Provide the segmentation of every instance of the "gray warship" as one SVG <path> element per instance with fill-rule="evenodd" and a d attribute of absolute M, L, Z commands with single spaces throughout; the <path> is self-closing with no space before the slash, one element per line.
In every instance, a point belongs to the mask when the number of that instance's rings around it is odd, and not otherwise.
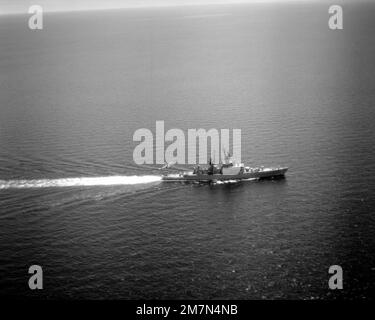
<path fill-rule="evenodd" d="M 168 169 L 179 170 L 179 173 L 171 173 L 165 172 L 162 176 L 162 181 L 182 181 L 203 182 L 232 181 L 270 179 L 283 178 L 289 167 L 250 167 L 246 166 L 242 163 L 237 163 L 229 154 L 225 154 L 225 161 L 221 164 L 215 164 L 210 160 L 207 166 L 203 167 L 199 166 L 194 167 L 194 169 L 189 171 L 178 169 L 172 164 L 167 164 L 159 169 L 168 171 Z"/>

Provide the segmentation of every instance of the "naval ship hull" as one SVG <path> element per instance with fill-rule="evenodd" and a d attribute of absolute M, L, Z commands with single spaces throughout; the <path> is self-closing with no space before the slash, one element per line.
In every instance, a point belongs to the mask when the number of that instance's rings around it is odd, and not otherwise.
<path fill-rule="evenodd" d="M 191 172 L 179 174 L 170 174 L 162 176 L 162 180 L 167 181 L 194 181 L 203 182 L 222 181 L 237 180 L 260 179 L 270 179 L 283 177 L 288 169 L 286 166 L 282 168 L 267 168 L 257 171 L 248 172 L 244 172 L 240 174 L 235 175 L 215 174 L 195 174 Z"/>

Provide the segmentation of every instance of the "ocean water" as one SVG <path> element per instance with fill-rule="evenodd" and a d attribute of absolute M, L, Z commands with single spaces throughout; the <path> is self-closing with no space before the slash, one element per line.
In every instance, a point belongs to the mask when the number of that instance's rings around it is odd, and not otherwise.
<path fill-rule="evenodd" d="M 375 169 L 374 131 L 375 73 L 374 3 L 344 3 L 344 30 L 328 30 L 328 4 L 314 4 L 210 6 L 45 14 L 43 31 L 28 31 L 26 15 L 0 16 L 0 295 L 25 298 L 106 299 L 154 298 L 261 299 L 371 299 L 375 277 L 375 217 L 374 213 Z M 217 185 L 162 183 L 156 166 L 137 166 L 133 160 L 133 133 L 140 128 L 148 128 L 154 132 L 156 120 L 164 120 L 166 128 L 205 128 L 238 128 L 242 130 L 242 160 L 251 165 L 284 165 L 290 168 L 285 179 Z M 42 265 L 44 274 L 44 289 L 32 291 L 28 287 L 28 267 L 34 264 Z M 328 287 L 328 267 L 339 264 L 344 270 L 344 290 L 332 291 Z"/>

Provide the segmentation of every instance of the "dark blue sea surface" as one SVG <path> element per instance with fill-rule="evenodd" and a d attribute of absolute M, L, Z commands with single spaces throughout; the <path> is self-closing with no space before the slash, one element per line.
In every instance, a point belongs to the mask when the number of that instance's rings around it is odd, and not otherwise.
<path fill-rule="evenodd" d="M 323 3 L 276 5 L 266 4 L 190 7 L 45 14 L 43 31 L 32 31 L 27 28 L 27 16 L 0 16 L 0 295 L 18 297 L 107 299 L 112 298 L 302 299 L 371 298 L 375 277 L 375 148 L 375 37 L 375 4 L 350 2 L 344 4 L 344 29 L 335 31 L 328 29 L 328 5 Z M 157 166 L 137 166 L 133 160 L 133 132 L 142 127 L 155 132 L 156 120 L 164 120 L 166 128 L 242 129 L 242 161 L 252 166 L 284 165 L 290 168 L 285 179 L 220 185 L 161 183 Z M 42 265 L 44 274 L 44 290 L 31 291 L 28 287 L 28 267 L 33 264 Z M 328 267 L 339 264 L 344 270 L 344 290 L 332 292 L 328 287 Z M 91 186 L 89 177 L 98 177 Z"/>

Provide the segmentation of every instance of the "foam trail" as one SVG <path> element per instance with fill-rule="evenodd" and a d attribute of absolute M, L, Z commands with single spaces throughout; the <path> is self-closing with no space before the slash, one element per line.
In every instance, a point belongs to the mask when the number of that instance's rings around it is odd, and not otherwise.
<path fill-rule="evenodd" d="M 143 184 L 161 181 L 161 176 L 149 175 L 147 176 L 117 176 L 95 177 L 68 178 L 62 179 L 51 179 L 29 180 L 7 180 L 9 181 L 0 180 L 0 189 L 10 189 L 14 188 L 18 189 L 25 188 L 37 188 L 60 187 L 69 187 L 92 186 L 102 186 L 125 185 L 130 185 Z"/>

